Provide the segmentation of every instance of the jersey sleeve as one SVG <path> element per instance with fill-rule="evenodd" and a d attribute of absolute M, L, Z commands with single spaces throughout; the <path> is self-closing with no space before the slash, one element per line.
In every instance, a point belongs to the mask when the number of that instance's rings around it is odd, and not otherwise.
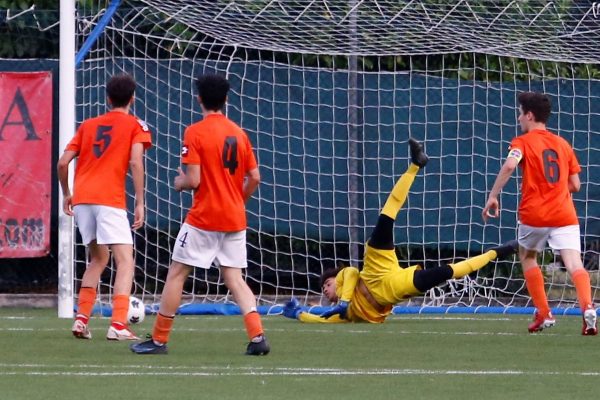
<path fill-rule="evenodd" d="M 79 153 L 81 148 L 82 138 L 83 132 L 85 128 L 85 123 L 82 123 L 79 127 L 76 133 L 69 143 L 68 144 L 65 149 L 65 151 L 73 151 L 77 153 Z"/>
<path fill-rule="evenodd" d="M 312 314 L 308 312 L 301 312 L 298 317 L 298 320 L 305 323 L 347 323 L 352 321 L 343 319 L 338 315 L 334 315 L 329 318 L 323 318 L 318 315 Z"/>
<path fill-rule="evenodd" d="M 136 119 L 137 123 L 133 137 L 132 144 L 138 143 L 142 143 L 145 149 L 150 148 L 152 144 L 151 133 L 147 125 L 144 121 L 140 119 Z"/>
<path fill-rule="evenodd" d="M 509 147 L 509 152 L 507 158 L 514 158 L 519 162 L 522 160 L 523 156 L 523 151 L 524 145 L 523 147 L 522 139 L 519 137 L 515 137 L 517 138 L 513 139 Z"/>
<path fill-rule="evenodd" d="M 183 144 L 181 152 L 181 162 L 184 164 L 191 164 L 200 165 L 200 157 L 196 147 L 193 142 L 194 135 L 192 130 L 188 127 L 185 131 Z"/>
<path fill-rule="evenodd" d="M 339 272 L 336 277 L 336 291 L 338 295 L 340 301 L 351 301 L 354 291 L 359 279 L 359 272 L 357 268 L 353 267 L 346 267 Z"/>

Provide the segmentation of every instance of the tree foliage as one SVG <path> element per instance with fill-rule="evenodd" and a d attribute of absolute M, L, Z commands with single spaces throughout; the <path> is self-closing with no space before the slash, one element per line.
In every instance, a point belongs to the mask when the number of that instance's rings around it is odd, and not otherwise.
<path fill-rule="evenodd" d="M 560 77 L 566 78 L 577 77 L 586 79 L 593 78 L 600 78 L 600 67 L 596 65 L 558 63 L 550 61 L 536 61 L 491 55 L 464 53 L 411 56 L 362 56 L 356 58 L 357 68 L 362 71 L 385 71 L 416 70 L 446 77 L 490 81 L 511 81 L 515 80 Z M 0 0 L 0 58 L 59 58 L 59 0 Z M 171 49 L 158 49 L 157 53 L 159 57 L 175 54 L 186 56 L 211 55 L 202 51 L 200 42 L 204 41 L 204 36 L 165 15 L 160 28 L 154 24 L 140 27 L 140 32 L 157 36 L 163 35 L 167 36 L 179 35 L 180 43 L 190 43 L 186 40 L 193 39 L 191 43 L 185 46 Z M 279 54 L 271 52 L 245 49 L 246 56 L 262 59 L 272 59 L 299 65 L 343 69 L 350 68 L 351 58 L 344 56 L 311 55 L 303 54 Z M 110 4 L 112 0 L 77 0 L 78 9 L 86 15 L 93 15 Z M 559 12 L 567 12 L 573 4 L 573 0 L 562 0 L 554 3 Z M 498 3 L 472 0 L 471 5 L 475 8 L 498 7 Z M 457 2 L 434 0 L 439 10 L 444 11 L 444 6 L 451 9 Z M 121 7 L 128 8 L 144 4 L 138 0 L 125 0 Z M 246 7 L 254 7 L 258 10 L 265 6 L 264 1 L 244 3 Z M 123 55 L 140 56 L 139 49 L 123 50 Z M 147 50 L 153 47 L 152 43 L 141 44 L 142 39 L 136 44 Z M 522 2 L 521 6 L 525 13 L 529 11 L 527 2 Z M 554 21 L 545 21 L 551 25 Z M 397 5 L 402 8 L 402 1 Z M 224 53 L 229 52 L 224 48 Z"/>

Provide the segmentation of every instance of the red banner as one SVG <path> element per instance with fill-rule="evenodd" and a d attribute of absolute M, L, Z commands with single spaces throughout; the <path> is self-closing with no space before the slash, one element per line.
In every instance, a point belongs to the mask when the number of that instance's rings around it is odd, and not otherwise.
<path fill-rule="evenodd" d="M 51 174 L 53 168 L 51 155 L 52 143 L 52 101 L 53 97 L 51 72 L 12 73 L 8 72 L 0 72 L 0 258 L 18 258 L 39 257 L 47 255 L 50 250 Z"/>

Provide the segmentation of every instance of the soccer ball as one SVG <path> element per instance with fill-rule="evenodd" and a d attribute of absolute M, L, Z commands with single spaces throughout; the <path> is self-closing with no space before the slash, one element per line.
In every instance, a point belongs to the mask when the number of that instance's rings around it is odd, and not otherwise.
<path fill-rule="evenodd" d="M 129 306 L 128 311 L 127 320 L 129 324 L 135 324 L 140 323 L 144 320 L 145 314 L 145 307 L 141 300 L 133 296 L 130 296 L 129 301 Z"/>

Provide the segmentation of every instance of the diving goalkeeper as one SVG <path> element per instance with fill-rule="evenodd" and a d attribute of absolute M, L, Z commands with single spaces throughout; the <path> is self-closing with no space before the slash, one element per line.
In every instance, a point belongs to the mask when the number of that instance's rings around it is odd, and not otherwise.
<path fill-rule="evenodd" d="M 456 263 L 429 269 L 422 269 L 417 265 L 406 268 L 400 268 L 394 247 L 393 228 L 396 217 L 407 197 L 409 189 L 419 170 L 427 164 L 428 158 L 419 142 L 411 138 L 409 142 L 412 163 L 397 182 L 385 203 L 371 236 L 365 246 L 364 264 L 361 272 L 354 267 L 326 270 L 321 279 L 323 295 L 336 306 L 319 315 L 313 314 L 303 311 L 298 301 L 294 297 L 285 305 L 283 313 L 285 317 L 298 319 L 303 322 L 333 323 L 348 322 L 361 322 L 382 323 L 391 312 L 394 305 L 408 298 L 418 295 L 453 278 L 460 278 L 480 269 L 497 258 L 502 258 L 514 253 L 517 247 L 517 241 L 511 241 L 501 246 L 493 248 L 478 256 Z"/>

